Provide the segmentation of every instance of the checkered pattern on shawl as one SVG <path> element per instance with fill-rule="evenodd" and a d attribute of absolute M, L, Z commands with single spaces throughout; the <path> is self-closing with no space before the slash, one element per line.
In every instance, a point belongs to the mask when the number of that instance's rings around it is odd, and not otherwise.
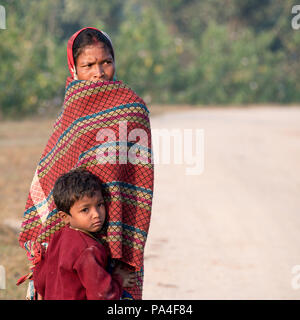
<path fill-rule="evenodd" d="M 103 183 L 103 192 L 106 203 L 108 220 L 107 227 L 103 230 L 102 237 L 106 242 L 112 258 L 116 258 L 135 267 L 139 271 L 143 269 L 143 253 L 149 227 L 152 203 L 154 170 L 152 162 L 150 121 L 148 116 L 149 112 L 143 100 L 136 95 L 131 89 L 120 81 L 96 82 L 74 80 L 66 88 L 63 109 L 55 123 L 52 135 L 49 139 L 38 165 L 33 179 L 26 205 L 19 241 L 22 247 L 31 253 L 36 243 L 48 243 L 55 232 L 63 226 L 53 200 L 52 191 L 55 181 L 60 175 L 78 167 L 83 167 L 98 176 Z M 140 271 L 138 285 L 128 291 L 136 299 L 141 298 L 143 275 Z M 133 154 L 140 158 L 133 164 L 127 159 L 127 155 Z M 107 140 L 106 134 L 115 139 Z"/>

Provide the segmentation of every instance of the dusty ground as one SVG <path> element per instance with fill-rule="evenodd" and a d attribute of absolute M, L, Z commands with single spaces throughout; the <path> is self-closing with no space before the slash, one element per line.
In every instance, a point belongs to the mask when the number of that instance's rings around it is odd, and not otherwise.
<path fill-rule="evenodd" d="M 151 123 L 153 129 L 204 129 L 204 170 L 202 174 L 192 176 L 186 175 L 187 164 L 155 164 L 155 191 L 151 226 L 146 249 L 144 299 L 300 299 L 300 290 L 293 289 L 292 282 L 300 285 L 297 274 L 292 274 L 292 268 L 300 262 L 300 107 L 270 107 L 238 109 L 224 109 L 220 108 L 195 110 L 186 106 L 179 112 L 170 107 L 165 114 L 161 115 L 161 110 L 153 109 Z M 22 250 L 18 248 L 15 229 L 22 214 L 35 167 L 50 132 L 53 120 L 6 122 L 0 124 L 0 264 L 6 268 L 7 290 L 0 290 L 0 299 L 23 299 L 26 287 L 15 288 L 14 284 L 17 279 L 27 271 L 26 259 Z"/>
<path fill-rule="evenodd" d="M 204 129 L 204 170 L 201 175 L 191 176 L 186 175 L 186 165 L 156 165 L 155 176 L 155 191 L 152 220 L 146 251 L 144 299 L 300 299 L 300 290 L 293 289 L 292 282 L 300 288 L 300 269 L 293 275 L 292 268 L 300 263 L 300 108 L 269 108 L 265 107 L 243 109 L 207 109 L 182 113 L 171 113 L 152 119 L 152 128 L 182 129 L 195 128 Z"/>

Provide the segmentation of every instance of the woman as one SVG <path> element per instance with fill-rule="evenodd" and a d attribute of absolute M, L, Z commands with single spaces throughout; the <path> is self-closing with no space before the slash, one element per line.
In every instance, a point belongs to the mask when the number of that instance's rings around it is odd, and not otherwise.
<path fill-rule="evenodd" d="M 115 81 L 115 58 L 111 41 L 105 33 L 95 28 L 85 28 L 78 31 L 69 39 L 67 49 L 68 64 L 71 75 L 67 80 L 63 108 L 55 123 L 53 132 L 42 155 L 32 182 L 25 210 L 19 241 L 21 246 L 27 250 L 29 258 L 34 265 L 40 258 L 41 250 L 46 247 L 55 231 L 64 226 L 58 215 L 52 196 L 52 189 L 58 176 L 76 167 L 83 167 L 95 174 L 102 180 L 108 215 L 105 231 L 98 236 L 106 244 L 112 259 L 112 265 L 117 262 L 137 272 L 137 286 L 124 291 L 123 299 L 141 299 L 143 279 L 143 253 L 150 221 L 153 191 L 153 172 L 149 112 L 143 101 L 128 87 L 120 81 Z M 33 298 L 34 294 L 31 279 L 29 289 L 29 297 Z M 30 274 L 20 279 L 19 283 L 31 277 Z"/>

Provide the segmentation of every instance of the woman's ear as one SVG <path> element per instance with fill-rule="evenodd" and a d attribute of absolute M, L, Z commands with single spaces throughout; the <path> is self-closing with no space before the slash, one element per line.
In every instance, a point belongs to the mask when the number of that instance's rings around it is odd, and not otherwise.
<path fill-rule="evenodd" d="M 62 211 L 59 211 L 58 213 L 59 217 L 63 220 L 65 224 L 69 224 L 70 222 L 70 215 Z"/>

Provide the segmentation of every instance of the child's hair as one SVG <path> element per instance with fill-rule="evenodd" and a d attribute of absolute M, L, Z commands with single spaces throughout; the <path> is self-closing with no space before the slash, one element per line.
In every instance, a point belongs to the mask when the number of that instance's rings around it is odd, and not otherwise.
<path fill-rule="evenodd" d="M 53 190 L 53 195 L 54 201 L 58 210 L 70 214 L 70 209 L 74 204 L 75 202 L 79 200 L 85 196 L 89 197 L 93 197 L 97 191 L 101 191 L 101 182 L 99 178 L 87 170 L 86 169 L 78 168 L 79 169 L 74 169 L 60 176 L 55 183 Z"/>
<path fill-rule="evenodd" d="M 111 54 L 114 61 L 114 53 L 111 42 L 110 41 L 103 33 L 97 30 L 91 29 L 88 28 L 79 33 L 74 42 L 72 50 L 73 50 L 73 56 L 75 65 L 76 65 L 78 56 L 80 55 L 86 46 L 92 45 L 96 43 L 103 43 L 109 51 Z"/>

